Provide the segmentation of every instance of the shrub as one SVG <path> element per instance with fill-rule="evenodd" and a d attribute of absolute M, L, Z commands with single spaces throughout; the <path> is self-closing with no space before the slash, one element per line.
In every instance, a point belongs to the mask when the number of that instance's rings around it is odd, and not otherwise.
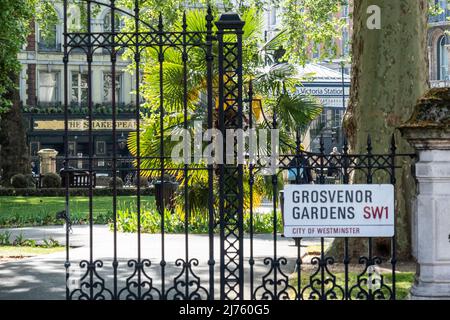
<path fill-rule="evenodd" d="M 26 175 L 20 174 L 15 174 L 11 179 L 11 185 L 15 188 L 27 188 L 27 180 L 25 176 Z"/>
<path fill-rule="evenodd" d="M 141 215 L 141 232 L 146 233 L 161 233 L 161 217 L 155 203 L 153 203 L 142 208 Z M 117 212 L 117 227 L 120 232 L 137 232 L 137 213 L 134 208 L 127 207 L 123 208 L 119 208 Z M 171 211 L 165 208 L 164 213 L 164 218 L 165 232 L 170 233 L 184 233 L 185 229 L 185 215 L 183 210 L 179 210 Z M 265 214 L 253 213 L 253 233 L 273 233 L 273 213 L 267 213 Z M 189 233 L 197 234 L 208 233 L 209 229 L 209 219 L 208 215 L 197 214 L 189 217 L 188 227 Z M 244 214 L 244 232 L 250 232 L 250 215 L 248 212 Z M 277 232 L 282 232 L 283 227 L 280 212 L 277 213 Z M 218 228 L 216 225 L 214 232 L 218 233 Z"/>
<path fill-rule="evenodd" d="M 122 189 L 124 184 L 122 179 L 118 177 L 116 179 L 116 188 L 118 189 Z M 112 178 L 110 178 L 109 183 L 109 187 L 112 188 L 113 188 L 114 184 L 114 179 Z"/>
<path fill-rule="evenodd" d="M 140 186 L 141 188 L 145 188 L 149 187 L 149 179 L 146 177 L 141 176 L 140 179 Z M 137 182 L 137 178 L 136 181 L 136 187 L 138 183 Z"/>
<path fill-rule="evenodd" d="M 31 174 L 29 174 L 25 175 L 25 176 L 27 183 L 27 188 L 32 188 L 32 189 L 36 187 L 36 182 L 37 182 L 35 177 Z"/>
<path fill-rule="evenodd" d="M 48 239 L 43 239 L 43 244 L 41 246 L 45 248 L 53 248 L 61 246 L 59 242 L 51 237 Z"/>
<path fill-rule="evenodd" d="M 47 173 L 43 175 L 42 180 L 42 187 L 45 188 L 57 188 L 61 187 L 61 178 L 58 174 L 54 173 Z"/>
<path fill-rule="evenodd" d="M 8 188 L 0 188 L 0 196 L 37 196 L 41 197 L 54 196 L 65 196 L 66 188 L 24 188 L 20 189 Z M 89 196 L 89 188 L 70 188 L 69 190 L 70 196 Z M 95 188 L 93 191 L 94 196 L 112 196 L 113 192 L 112 188 Z M 117 189 L 117 195 L 124 196 L 133 196 L 137 194 L 136 188 L 129 188 Z M 154 189 L 150 188 L 141 188 L 141 195 L 149 196 L 154 195 Z"/>
<path fill-rule="evenodd" d="M 11 243 L 10 241 L 11 233 L 12 232 L 6 231 L 2 233 L 0 233 L 0 245 L 10 245 Z"/>

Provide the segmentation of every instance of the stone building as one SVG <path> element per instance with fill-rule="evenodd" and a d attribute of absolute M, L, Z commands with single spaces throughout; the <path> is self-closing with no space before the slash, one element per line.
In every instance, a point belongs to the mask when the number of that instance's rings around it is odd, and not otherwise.
<path fill-rule="evenodd" d="M 429 62 L 430 83 L 431 87 L 450 87 L 449 59 L 450 39 L 448 32 L 450 31 L 450 1 L 446 0 L 435 0 L 437 4 L 441 7 L 442 11 L 439 15 L 429 17 L 428 37 L 427 41 Z"/>
<path fill-rule="evenodd" d="M 59 22 L 44 32 L 38 23 L 32 22 L 32 31 L 25 46 L 19 56 L 23 67 L 20 78 L 20 95 L 27 127 L 27 138 L 32 159 L 37 159 L 37 154 L 40 149 L 57 149 L 60 159 L 64 154 L 64 116 L 63 33 L 63 10 L 61 2 L 55 2 L 55 8 Z M 136 106 L 135 97 L 132 93 L 134 86 L 134 76 L 125 70 L 131 62 L 119 57 L 117 61 L 116 74 L 116 100 L 118 112 L 118 141 L 113 141 L 110 133 L 112 114 L 111 102 L 112 90 L 112 80 L 110 56 L 108 51 L 96 50 L 92 64 L 93 101 L 94 107 L 93 152 L 96 157 L 107 157 L 112 154 L 113 143 L 117 144 L 119 152 L 127 156 L 126 140 L 129 132 L 135 130 Z M 89 153 L 89 135 L 86 127 L 88 86 L 87 81 L 87 66 L 86 55 L 81 51 L 73 51 L 69 58 L 68 91 L 70 107 L 69 120 L 70 132 L 68 146 L 69 156 L 86 157 Z M 337 143 L 336 138 L 339 134 L 347 100 L 349 82 L 348 77 L 350 68 L 348 64 L 343 65 L 338 61 L 319 62 L 313 68 L 324 67 L 317 78 L 333 70 L 333 86 L 341 88 L 345 87 L 345 98 L 340 94 L 335 96 L 319 97 L 322 101 L 336 100 L 332 106 L 326 106 L 323 114 L 313 125 L 315 137 L 323 134 L 330 148 Z M 351 34 L 351 21 L 350 17 L 352 5 L 350 1 L 339 14 L 347 26 L 342 32 L 342 36 L 336 40 L 339 50 L 338 55 L 347 57 L 349 53 Z M 264 29 L 267 41 L 274 36 L 280 27 L 282 9 L 273 7 L 267 10 L 264 16 Z M 92 22 L 93 31 L 107 31 L 111 29 L 109 8 L 101 7 L 100 11 L 95 13 Z M 69 23 L 76 25 L 80 23 L 80 14 L 76 6 L 69 8 Z M 321 50 L 327 50 L 319 44 L 315 53 L 311 52 L 311 59 L 318 59 Z M 109 166 L 103 160 L 93 163 L 98 171 Z M 74 161 L 74 166 L 83 167 L 87 166 L 87 161 Z M 116 30 L 123 27 L 123 20 L 117 19 Z M 318 146 L 317 140 L 310 146 Z M 335 102 L 342 98 L 345 103 Z M 341 77 L 346 82 L 341 85 Z M 309 87 L 316 87 L 312 82 Z"/>
<path fill-rule="evenodd" d="M 20 79 L 20 96 L 27 125 L 27 136 L 31 157 L 36 157 L 39 150 L 49 148 L 57 150 L 61 159 L 64 154 L 64 84 L 63 51 L 63 12 L 62 3 L 55 1 L 55 8 L 58 19 L 58 23 L 49 27 L 45 33 L 38 23 L 32 22 L 32 31 L 28 37 L 28 41 L 19 56 L 22 67 Z M 116 70 L 116 93 L 118 141 L 113 142 L 110 131 L 112 115 L 111 101 L 112 97 L 112 79 L 110 53 L 106 51 L 97 50 L 94 55 L 92 65 L 92 79 L 93 115 L 95 122 L 93 133 L 94 155 L 99 157 L 111 155 L 113 143 L 118 143 L 118 149 L 127 154 L 125 142 L 129 131 L 135 130 L 135 96 L 131 93 L 134 87 L 134 80 L 132 74 L 124 71 L 130 62 L 118 56 Z M 82 157 L 89 155 L 88 132 L 86 127 L 88 90 L 88 66 L 85 53 L 80 50 L 71 53 L 69 59 L 68 85 L 69 117 L 70 133 L 68 147 L 70 156 Z M 102 7 L 92 20 L 92 30 L 100 32 L 110 30 L 110 12 L 108 8 Z M 72 25 L 79 24 L 80 14 L 76 7 L 72 7 L 69 14 Z M 93 164 L 100 169 L 109 165 L 101 160 Z M 118 17 L 116 29 L 123 27 L 123 21 Z M 86 166 L 87 162 L 76 161 L 75 166 Z M 62 162 L 58 162 L 59 168 Z"/>

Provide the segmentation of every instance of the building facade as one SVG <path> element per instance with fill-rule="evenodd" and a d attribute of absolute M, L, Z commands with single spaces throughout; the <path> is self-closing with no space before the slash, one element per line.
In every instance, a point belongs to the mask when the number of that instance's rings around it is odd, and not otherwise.
<path fill-rule="evenodd" d="M 427 44 L 428 51 L 430 83 L 431 87 L 450 87 L 449 58 L 450 40 L 449 36 L 450 28 L 450 1 L 446 0 L 435 0 L 436 5 L 440 7 L 442 12 L 438 15 L 432 16 L 429 17 Z"/>
<path fill-rule="evenodd" d="M 63 71 L 63 9 L 61 3 L 55 2 L 55 8 L 59 22 L 44 31 L 38 23 L 32 22 L 31 31 L 25 46 L 19 56 L 22 66 L 20 81 L 20 96 L 27 128 L 27 138 L 31 157 L 36 161 L 38 151 L 47 148 L 55 149 L 62 159 L 64 152 L 64 90 L 65 81 Z M 114 143 L 121 154 L 129 155 L 126 145 L 128 134 L 136 129 L 136 102 L 133 92 L 135 77 L 126 70 L 131 62 L 119 55 L 116 66 L 116 89 L 117 121 L 118 139 L 114 142 L 110 133 L 112 122 L 112 108 L 111 104 L 112 92 L 111 56 L 108 51 L 97 50 L 94 55 L 92 65 L 93 135 L 93 157 L 106 158 L 111 155 Z M 311 93 L 317 89 L 328 92 L 332 91 L 336 94 L 317 95 L 324 105 L 324 112 L 312 125 L 308 136 L 313 140 L 308 144 L 314 152 L 318 147 L 318 137 L 324 135 L 327 150 L 340 143 L 342 120 L 348 98 L 350 65 L 338 61 L 319 62 L 313 66 L 318 73 L 313 82 L 303 84 Z M 68 145 L 69 156 L 83 158 L 89 155 L 89 138 L 86 119 L 88 115 L 88 83 L 86 54 L 81 51 L 74 51 L 70 53 L 68 78 L 69 124 L 70 131 Z M 346 27 L 342 30 L 342 36 L 336 40 L 339 56 L 348 57 L 351 37 L 351 0 L 348 5 L 344 6 L 338 16 L 345 20 Z M 275 36 L 281 27 L 281 8 L 268 8 L 264 16 L 264 32 L 267 40 Z M 111 31 L 111 18 L 109 9 L 102 7 L 92 20 L 92 31 Z M 79 24 L 80 14 L 75 6 L 69 9 L 70 24 Z M 98 171 L 109 166 L 108 162 L 95 160 L 94 165 Z M 311 59 L 319 58 L 321 50 L 327 50 L 319 45 L 317 52 L 311 52 Z M 73 161 L 73 167 L 87 167 L 88 161 Z M 119 16 L 116 20 L 116 31 L 124 25 Z M 58 168 L 63 164 L 59 161 Z"/>
<path fill-rule="evenodd" d="M 317 98 L 321 103 L 323 107 L 323 111 L 321 115 L 311 123 L 309 130 L 304 133 L 304 145 L 306 149 L 316 152 L 320 151 L 320 136 L 324 139 L 325 152 L 330 152 L 335 146 L 341 149 L 343 144 L 343 138 L 342 123 L 344 114 L 349 100 L 351 67 L 349 58 L 350 54 L 351 38 L 353 29 L 351 16 L 353 9 L 353 1 L 349 0 L 341 9 L 336 18 L 342 19 L 344 26 L 339 37 L 335 39 L 337 50 L 336 56 L 341 58 L 327 61 L 320 61 L 322 51 L 331 49 L 321 44 L 314 44 L 310 46 L 309 59 L 314 62 L 298 68 L 298 73 L 301 78 L 308 74 L 308 79 L 302 82 L 299 92 L 306 95 L 311 95 Z M 266 12 L 264 16 L 264 34 L 267 42 L 275 36 L 282 30 L 282 8 L 278 7 L 270 7 Z"/>
<path fill-rule="evenodd" d="M 343 148 L 343 141 L 342 122 L 345 111 L 348 105 L 350 89 L 350 78 L 347 74 L 331 69 L 319 64 L 307 64 L 306 66 L 297 68 L 299 76 L 306 75 L 312 75 L 307 78 L 298 89 L 301 94 L 313 96 L 318 99 L 322 106 L 323 110 L 319 117 L 312 121 L 308 131 L 305 135 L 304 143 L 304 147 L 308 150 L 319 152 L 321 147 L 320 142 L 322 136 L 324 144 L 324 152 L 328 153 L 332 151 L 333 147 Z"/>
<path fill-rule="evenodd" d="M 27 138 L 32 159 L 36 159 L 38 150 L 48 148 L 55 149 L 62 158 L 64 154 L 64 98 L 63 35 L 63 9 L 61 4 L 55 2 L 55 9 L 59 22 L 45 30 L 33 21 L 31 27 L 32 31 L 28 37 L 26 45 L 19 56 L 22 66 L 20 81 L 20 96 L 27 128 Z M 126 141 L 129 132 L 135 130 L 136 116 L 135 96 L 131 93 L 134 87 L 133 76 L 125 70 L 130 63 L 119 54 L 117 59 L 115 99 L 117 108 L 117 119 L 118 141 L 113 141 L 110 133 L 112 122 L 112 81 L 111 56 L 109 52 L 97 50 L 94 54 L 92 64 L 92 92 L 94 125 L 93 132 L 94 157 L 104 158 L 111 155 L 114 143 L 118 144 L 118 148 L 123 154 L 127 154 Z M 68 81 L 69 121 L 69 155 L 82 158 L 89 154 L 89 138 L 86 118 L 88 114 L 88 66 L 85 53 L 81 50 L 71 52 L 69 59 Z M 111 30 L 109 9 L 103 9 L 92 19 L 92 30 L 98 32 Z M 79 13 L 74 7 L 69 9 L 69 15 L 74 24 L 79 18 Z M 93 164 L 100 169 L 109 166 L 102 159 Z M 82 167 L 87 166 L 87 161 L 75 161 L 73 166 Z M 123 21 L 118 17 L 116 28 L 122 28 Z M 63 164 L 59 160 L 58 167 Z"/>

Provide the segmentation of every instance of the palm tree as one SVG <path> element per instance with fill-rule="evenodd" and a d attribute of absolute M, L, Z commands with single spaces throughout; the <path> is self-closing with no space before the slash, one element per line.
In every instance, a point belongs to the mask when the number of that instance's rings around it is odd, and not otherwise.
<path fill-rule="evenodd" d="M 277 116 L 280 130 L 280 138 L 285 142 L 283 147 L 292 147 L 295 138 L 291 133 L 308 125 L 321 111 L 321 107 L 312 99 L 300 95 L 295 91 L 301 80 L 296 77 L 295 67 L 285 62 L 265 64 L 261 51 L 257 45 L 260 41 L 261 20 L 255 9 L 248 8 L 241 15 L 245 22 L 243 38 L 243 68 L 246 75 L 244 85 L 248 90 L 250 82 L 253 82 L 254 94 L 256 98 L 252 106 L 256 127 L 271 127 L 272 123 L 269 119 Z M 199 48 L 189 48 L 189 61 L 186 67 L 187 75 L 187 113 L 185 119 L 184 110 L 184 76 L 185 68 L 180 50 L 173 48 L 167 48 L 164 56 L 163 81 L 165 115 L 163 121 L 163 139 L 164 150 L 171 150 L 179 142 L 170 140 L 172 136 L 184 128 L 190 128 L 191 138 L 194 134 L 194 121 L 205 119 L 207 107 L 204 99 L 207 86 L 207 67 L 204 51 Z M 143 129 L 139 135 L 140 144 L 138 149 L 136 133 L 130 135 L 128 141 L 129 150 L 135 157 L 140 149 L 142 176 L 160 179 L 160 172 L 146 169 L 160 168 L 161 126 L 159 113 L 160 103 L 160 69 L 157 50 L 148 49 L 145 53 L 146 62 L 144 67 L 143 94 L 146 101 L 144 105 L 148 112 L 143 118 Z M 190 214 L 207 213 L 208 175 L 207 170 L 189 170 L 188 183 L 189 187 Z M 181 32 L 183 24 L 187 25 L 187 31 L 206 32 L 204 13 L 197 10 L 185 12 L 182 24 L 175 25 L 174 29 Z M 269 194 L 270 188 L 266 187 L 265 180 L 259 176 L 254 183 L 253 203 L 256 207 L 264 195 Z M 166 159 L 164 165 L 166 172 L 177 178 L 180 182 L 184 182 L 183 164 Z M 244 207 L 249 208 L 249 191 L 244 189 Z M 216 73 L 213 78 L 214 96 L 218 96 L 217 87 L 218 79 Z M 190 164 L 190 169 L 194 166 L 204 167 L 205 163 Z M 184 203 L 184 199 L 179 196 L 180 208 Z M 265 50 L 265 55 L 271 55 L 270 50 Z M 214 46 L 213 52 L 217 52 L 218 48 Z"/>

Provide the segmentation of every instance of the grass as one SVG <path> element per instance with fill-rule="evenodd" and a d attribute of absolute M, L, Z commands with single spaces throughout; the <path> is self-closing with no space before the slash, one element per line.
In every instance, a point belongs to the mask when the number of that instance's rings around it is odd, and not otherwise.
<path fill-rule="evenodd" d="M 60 224 L 64 222 L 55 218 L 56 213 L 65 209 L 65 197 L 40 197 L 6 196 L 0 198 L 0 227 L 19 227 Z M 106 224 L 112 217 L 112 205 L 113 201 L 112 196 L 95 196 L 93 202 L 93 217 L 95 223 Z M 89 217 L 89 197 L 70 197 L 70 211 L 72 222 L 80 224 L 87 222 Z M 136 207 L 136 196 L 117 196 L 117 203 L 118 209 Z M 155 201 L 153 196 L 141 196 L 141 203 L 144 204 Z"/>
<path fill-rule="evenodd" d="M 411 271 L 403 272 L 396 271 L 396 300 L 403 300 L 407 298 L 411 287 L 414 281 L 414 277 L 415 273 Z M 302 290 L 306 288 L 303 294 L 303 298 L 307 299 L 312 291 L 309 286 L 310 284 L 310 280 L 311 272 L 302 272 L 301 279 L 301 286 Z M 345 288 L 345 272 L 333 272 L 333 274 L 336 278 L 335 283 L 342 288 Z M 382 272 L 384 285 L 385 283 L 388 288 L 392 289 L 392 273 L 388 272 Z M 357 280 L 359 273 L 351 271 L 349 273 L 349 288 L 355 286 L 358 282 Z M 289 283 L 295 288 L 297 288 L 297 275 L 291 277 Z M 360 289 L 356 288 L 350 292 L 352 299 L 357 299 L 356 295 L 359 290 Z M 386 288 L 381 291 L 385 294 L 385 299 L 390 299 L 390 291 Z M 337 299 L 342 299 L 342 294 L 338 288 L 333 289 L 337 294 Z M 321 292 L 320 282 L 314 285 L 314 288 Z M 325 291 L 333 287 L 329 284 L 325 286 Z M 362 289 L 368 290 L 367 285 L 361 284 Z M 314 279 L 320 279 L 320 272 Z M 367 279 L 367 274 L 365 274 L 365 275 Z"/>
<path fill-rule="evenodd" d="M 54 253 L 63 251 L 65 247 L 64 246 L 60 246 L 48 248 L 44 247 L 19 246 L 0 246 L 0 257 L 12 257 L 33 256 Z"/>

